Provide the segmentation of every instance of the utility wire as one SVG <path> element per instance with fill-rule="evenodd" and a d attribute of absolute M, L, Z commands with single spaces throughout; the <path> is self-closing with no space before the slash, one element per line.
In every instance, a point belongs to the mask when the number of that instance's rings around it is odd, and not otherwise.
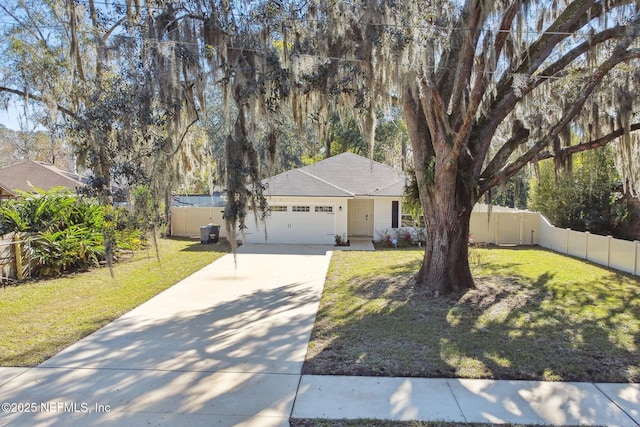
<path fill-rule="evenodd" d="M 421 25 L 400 23 L 393 23 L 367 22 L 366 25 L 393 28 L 425 30 L 436 30 L 449 32 L 458 31 L 479 31 L 483 33 L 490 32 L 495 34 L 516 32 L 523 35 L 532 35 L 539 36 L 544 34 L 549 35 L 559 35 L 589 37 L 590 31 L 565 32 L 528 29 L 504 30 L 497 28 L 492 29 L 487 27 L 481 28 L 459 27 L 447 26 L 430 23 Z M 314 22 L 317 23 L 323 23 L 326 21 L 311 17 L 295 17 L 287 16 L 279 20 L 283 22 L 304 23 Z M 352 24 L 355 20 L 332 18 L 327 18 L 326 23 L 331 22 L 341 24 Z M 249 14 L 239 13 L 230 14 L 235 18 L 248 21 L 256 18 Z M 103 2 L 93 2 L 97 4 L 112 8 L 115 3 Z M 0 21 L 0 25 L 7 25 L 19 26 L 22 24 L 12 22 Z M 60 27 L 52 25 L 42 25 L 41 28 L 60 29 Z M 148 8 L 155 10 L 162 11 L 165 9 L 152 6 Z M 128 25 L 133 25 L 143 27 L 143 24 L 136 24 L 128 23 Z M 122 8 L 126 8 L 126 5 L 118 3 Z M 623 22 L 617 22 L 613 25 L 619 25 Z M 146 7 L 141 8 L 146 10 Z"/>
<path fill-rule="evenodd" d="M 163 48 L 179 46 L 194 47 L 201 49 L 205 48 L 206 44 L 199 42 L 154 39 L 135 35 L 113 33 L 110 37 L 129 39 L 156 46 Z M 550 34 L 573 36 L 570 43 L 578 43 L 581 41 L 588 40 L 590 33 L 575 32 L 553 32 L 526 30 L 527 31 L 516 31 L 522 34 L 533 34 L 537 35 Z M 323 55 L 295 53 L 298 57 L 307 57 L 322 61 L 338 61 L 358 63 L 359 62 L 364 62 L 364 59 L 356 58 L 338 57 Z M 428 26 L 406 26 L 409 27 L 426 30 L 433 29 L 445 31 L 471 31 L 471 28 L 459 28 L 430 25 Z M 47 30 L 68 31 L 61 23 L 57 25 L 43 25 L 39 27 Z M 255 49 L 229 46 L 225 46 L 224 49 L 258 53 L 263 53 L 259 50 Z M 15 22 L 9 22 L 0 20 L 0 26 L 11 27 L 21 27 L 23 24 Z M 400 24 L 386 23 L 371 23 L 371 25 L 390 27 L 400 27 Z M 491 31 L 495 34 L 499 32 L 511 32 L 511 30 L 492 30 L 484 28 L 479 31 L 486 32 Z M 79 33 L 87 35 L 94 36 L 94 32 L 87 30 L 78 30 Z M 302 18 L 295 18 L 288 17 L 284 20 L 303 22 Z M 94 4 L 99 4 L 112 7 L 114 3 L 102 2 L 94 2 Z M 140 23 L 139 24 L 127 25 L 136 27 L 141 29 L 144 28 L 144 24 Z M 503 69 L 491 72 L 491 74 L 501 74 L 506 71 Z M 388 61 L 378 61 L 395 65 L 398 61 L 393 60 Z M 556 51 L 553 55 L 561 55 L 563 52 Z M 304 18 L 304 22 L 315 20 Z M 240 15 L 248 19 L 250 15 Z M 344 24 L 351 21 L 339 21 Z M 438 68 L 434 66 L 429 68 Z"/>

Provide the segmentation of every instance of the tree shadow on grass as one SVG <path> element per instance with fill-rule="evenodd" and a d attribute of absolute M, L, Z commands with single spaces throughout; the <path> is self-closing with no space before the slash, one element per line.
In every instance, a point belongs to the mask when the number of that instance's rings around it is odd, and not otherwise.
<path fill-rule="evenodd" d="M 336 323 L 330 322 L 336 302 L 329 305 L 322 304 L 312 338 L 312 342 L 304 368 L 305 373 L 316 374 L 483 378 L 497 379 L 614 382 L 640 382 L 640 286 L 637 281 L 613 272 L 604 274 L 598 283 L 558 283 L 554 271 L 543 271 L 534 279 L 510 276 L 489 276 L 476 279 L 477 288 L 455 298 L 432 298 L 414 288 L 411 278 L 415 262 L 390 267 L 390 274 L 354 277 L 349 280 L 352 298 L 350 310 Z M 326 283 L 325 293 L 335 292 L 331 283 Z"/>

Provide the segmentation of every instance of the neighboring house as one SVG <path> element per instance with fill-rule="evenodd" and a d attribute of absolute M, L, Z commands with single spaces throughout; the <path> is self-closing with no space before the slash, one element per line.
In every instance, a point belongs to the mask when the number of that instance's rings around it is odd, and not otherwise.
<path fill-rule="evenodd" d="M 245 243 L 301 243 L 334 244 L 337 235 L 346 240 L 352 236 L 375 238 L 380 230 L 400 227 L 401 201 L 405 186 L 405 174 L 401 171 L 352 153 L 343 153 L 308 166 L 282 173 L 263 181 L 271 213 L 265 224 L 255 223 L 252 218 L 247 218 L 247 228 L 245 232 Z"/>
<path fill-rule="evenodd" d="M 16 197 L 15 196 L 15 194 L 4 185 L 1 182 L 0 184 L 0 200 L 12 198 Z"/>
<path fill-rule="evenodd" d="M 225 194 L 221 191 L 215 191 L 211 194 L 199 194 L 191 195 L 173 194 L 171 206 L 182 207 L 225 207 Z"/>
<path fill-rule="evenodd" d="M 36 188 L 47 190 L 56 187 L 64 187 L 74 191 L 79 188 L 84 187 L 87 183 L 87 178 L 43 162 L 27 160 L 0 169 L 0 197 L 4 198 L 15 197 L 18 191 L 32 192 Z"/>

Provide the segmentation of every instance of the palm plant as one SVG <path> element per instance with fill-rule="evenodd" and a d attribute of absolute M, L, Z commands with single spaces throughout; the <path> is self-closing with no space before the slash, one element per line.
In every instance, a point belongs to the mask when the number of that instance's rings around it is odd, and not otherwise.
<path fill-rule="evenodd" d="M 37 190 L 33 193 L 20 193 L 21 198 L 0 203 L 0 229 L 1 233 L 14 232 L 21 233 L 26 241 L 25 250 L 31 260 L 32 272 L 34 276 L 45 276 L 56 275 L 65 271 L 83 269 L 98 266 L 100 261 L 105 259 L 108 245 L 110 254 L 119 248 L 136 249 L 142 245 L 144 236 L 142 232 L 132 229 L 129 225 L 126 212 L 103 206 L 90 199 L 80 197 L 66 190 L 57 188 L 47 191 Z"/>

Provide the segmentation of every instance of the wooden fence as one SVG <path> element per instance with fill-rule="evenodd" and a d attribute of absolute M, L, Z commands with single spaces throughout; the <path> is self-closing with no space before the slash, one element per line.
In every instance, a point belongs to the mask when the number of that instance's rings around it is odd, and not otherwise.
<path fill-rule="evenodd" d="M 10 233 L 0 237 L 0 283 L 12 282 L 16 280 L 21 280 L 30 277 L 30 264 L 27 256 L 28 252 L 28 241 L 21 240 L 20 236 L 14 233 Z"/>

